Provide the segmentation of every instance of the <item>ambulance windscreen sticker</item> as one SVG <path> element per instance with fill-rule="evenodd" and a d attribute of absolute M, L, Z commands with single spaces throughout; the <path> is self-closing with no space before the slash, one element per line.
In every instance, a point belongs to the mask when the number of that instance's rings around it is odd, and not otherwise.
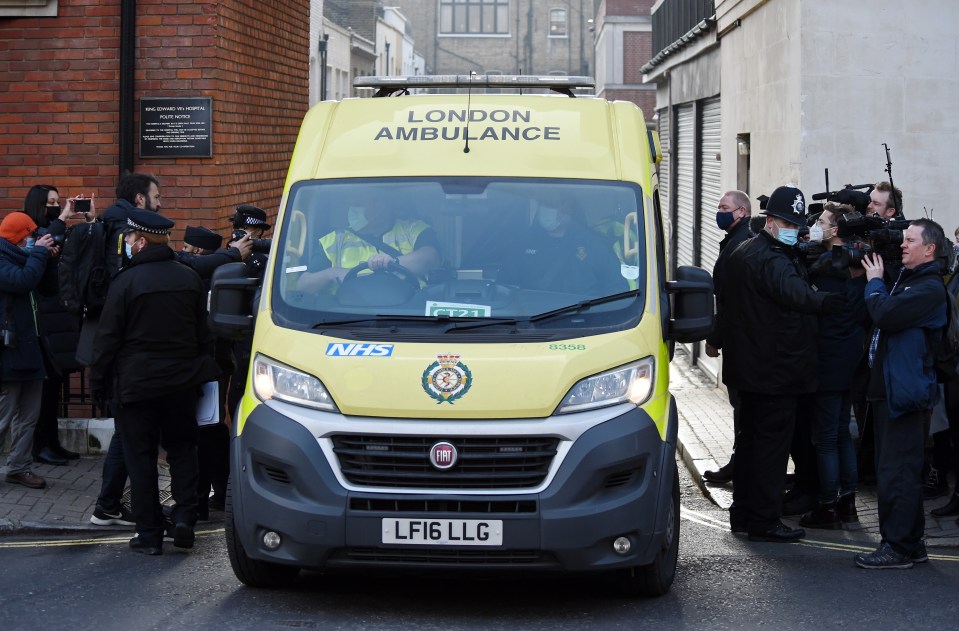
<path fill-rule="evenodd" d="M 446 402 L 451 404 L 469 391 L 473 382 L 472 374 L 468 367 L 460 361 L 460 355 L 454 354 L 439 354 L 435 362 L 431 363 L 423 373 L 421 382 L 425 392 L 439 404 Z"/>

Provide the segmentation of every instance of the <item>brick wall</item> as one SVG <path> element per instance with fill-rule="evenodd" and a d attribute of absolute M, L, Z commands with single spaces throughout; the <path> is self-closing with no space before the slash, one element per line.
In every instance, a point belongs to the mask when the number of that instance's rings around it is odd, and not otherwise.
<path fill-rule="evenodd" d="M 606 90 L 601 96 L 609 101 L 618 100 L 629 101 L 634 103 L 641 108 L 647 121 L 651 120 L 655 113 L 656 97 L 655 86 L 653 89 L 639 90 Z"/>
<path fill-rule="evenodd" d="M 188 223 L 202 223 L 226 233 L 225 219 L 238 203 L 251 202 L 275 213 L 299 123 L 308 106 L 309 3 L 296 0 L 275 0 L 268 5 L 252 0 L 138 0 L 137 5 L 137 44 L 135 98 L 138 106 L 140 97 L 205 96 L 213 97 L 213 158 L 135 159 L 134 169 L 155 174 L 161 181 L 164 214 L 177 221 L 179 230 Z M 101 211 L 114 199 L 113 190 L 118 176 L 120 0 L 60 0 L 57 18 L 0 19 L 0 214 L 21 208 L 26 191 L 35 183 L 52 183 L 65 195 L 96 193 Z"/>
<path fill-rule="evenodd" d="M 623 33 L 623 84 L 643 84 L 642 66 L 651 59 L 652 36 L 651 32 L 645 31 L 628 31 Z"/>
<path fill-rule="evenodd" d="M 276 213 L 298 128 L 308 104 L 309 40 L 309 3 L 301 0 L 137 0 L 136 110 L 142 97 L 208 96 L 213 98 L 213 157 L 140 160 L 135 149 L 134 170 L 152 173 L 161 180 L 162 212 L 178 223 L 174 241 L 178 241 L 186 224 L 202 224 L 227 235 L 227 219 L 238 203 L 253 203 Z M 0 19 L 0 216 L 21 208 L 26 191 L 37 182 L 57 185 L 62 195 L 95 194 L 99 211 L 112 204 L 119 168 L 119 72 L 120 0 L 60 0 L 57 18 Z M 70 416 L 90 416 L 91 406 L 72 398 Z M 69 388 L 75 398 L 84 390 L 83 375 L 73 374 Z"/>
<path fill-rule="evenodd" d="M 628 16 L 649 16 L 651 13 L 651 8 L 655 3 L 656 0 L 605 0 L 605 15 Z"/>
<path fill-rule="evenodd" d="M 119 30 L 119 0 L 95 2 L 78 0 L 60 0 L 58 18 L 0 19 L 0 213 L 21 209 L 27 191 L 33 184 L 50 183 L 69 195 L 94 193 L 109 199 L 117 177 Z"/>

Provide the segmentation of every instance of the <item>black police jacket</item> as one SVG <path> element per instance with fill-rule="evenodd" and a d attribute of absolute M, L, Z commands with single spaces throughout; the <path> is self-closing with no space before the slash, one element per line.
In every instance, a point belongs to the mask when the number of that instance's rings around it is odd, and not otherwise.
<path fill-rule="evenodd" d="M 213 339 L 206 326 L 206 291 L 202 280 L 192 269 L 175 261 L 174 251 L 164 245 L 150 245 L 133 257 L 129 264 L 112 280 L 96 334 L 91 369 L 91 387 L 95 392 L 113 384 L 113 395 L 121 404 L 158 398 L 216 379 L 220 372 L 213 358 Z"/>
<path fill-rule="evenodd" d="M 775 395 L 793 395 L 815 392 L 817 388 L 817 317 L 826 294 L 815 292 L 804 277 L 804 270 L 793 252 L 765 231 L 741 245 L 732 252 L 726 264 L 726 275 L 736 281 L 726 284 L 722 328 L 724 346 L 723 381 L 729 387 L 743 391 Z"/>

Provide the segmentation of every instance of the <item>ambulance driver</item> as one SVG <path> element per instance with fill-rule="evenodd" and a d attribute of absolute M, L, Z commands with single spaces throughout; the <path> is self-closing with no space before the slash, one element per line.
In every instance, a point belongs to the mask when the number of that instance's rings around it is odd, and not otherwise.
<path fill-rule="evenodd" d="M 360 205 L 350 206 L 348 213 L 348 228 L 335 230 L 325 235 L 320 240 L 324 255 L 315 257 L 311 270 L 320 270 L 305 273 L 297 282 L 297 289 L 307 291 L 325 291 L 340 283 L 351 268 L 365 262 L 372 271 L 384 270 L 395 261 L 421 278 L 439 266 L 441 260 L 437 235 L 431 227 L 421 220 L 403 219 L 396 217 L 387 200 L 374 199 L 372 195 L 366 195 L 357 201 Z"/>

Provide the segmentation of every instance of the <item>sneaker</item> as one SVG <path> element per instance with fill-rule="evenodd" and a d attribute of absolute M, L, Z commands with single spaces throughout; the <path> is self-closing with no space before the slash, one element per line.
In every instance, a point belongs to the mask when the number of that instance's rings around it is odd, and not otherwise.
<path fill-rule="evenodd" d="M 912 563 L 924 563 L 929 561 L 926 548 L 924 541 L 920 541 L 911 556 Z"/>
<path fill-rule="evenodd" d="M 90 519 L 90 522 L 96 525 L 105 526 L 111 525 L 134 526 L 135 521 L 132 515 L 128 510 L 121 506 L 120 509 L 113 511 L 107 511 L 97 506 L 94 510 L 93 514 Z"/>
<path fill-rule="evenodd" d="M 860 553 L 855 556 L 855 562 L 858 567 L 869 569 L 908 569 L 912 567 L 914 563 L 913 559 L 908 556 L 898 553 L 892 548 L 890 544 L 884 542 L 874 551 L 870 553 Z"/>

